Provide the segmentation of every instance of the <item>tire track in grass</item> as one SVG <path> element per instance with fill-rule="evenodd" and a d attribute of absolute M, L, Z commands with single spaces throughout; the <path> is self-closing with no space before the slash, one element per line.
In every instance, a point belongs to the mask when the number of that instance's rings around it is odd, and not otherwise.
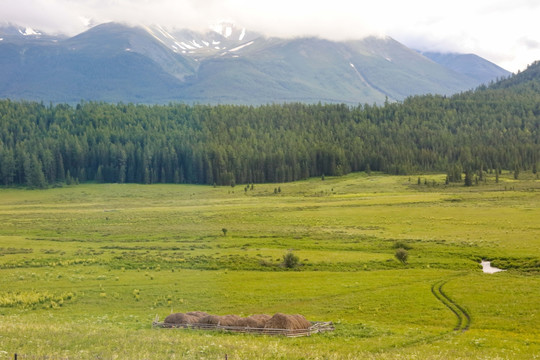
<path fill-rule="evenodd" d="M 471 323 L 471 319 L 470 315 L 467 310 L 457 303 L 443 291 L 443 287 L 449 280 L 440 280 L 432 285 L 431 291 L 436 298 L 451 311 L 456 315 L 457 321 L 456 325 L 453 330 L 456 331 L 465 331 L 469 329 Z"/>
<path fill-rule="evenodd" d="M 446 330 L 441 333 L 407 341 L 405 342 L 382 347 L 374 352 L 380 354 L 395 351 L 399 351 L 404 348 L 414 346 L 418 344 L 429 344 L 458 334 L 454 332 L 461 331 L 463 332 L 469 329 L 471 322 L 471 317 L 467 310 L 456 302 L 443 291 L 443 286 L 451 280 L 447 279 L 443 279 L 435 282 L 431 287 L 432 295 L 456 315 L 457 322 L 455 327 L 451 330 Z M 467 273 L 463 273 L 455 276 L 462 276 Z"/>

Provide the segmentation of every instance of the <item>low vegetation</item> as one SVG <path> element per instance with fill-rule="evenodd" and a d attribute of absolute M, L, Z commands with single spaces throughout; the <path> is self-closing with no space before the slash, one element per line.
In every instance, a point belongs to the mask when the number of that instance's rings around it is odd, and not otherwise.
<path fill-rule="evenodd" d="M 376 172 L 311 178 L 300 182 L 259 184 L 244 191 L 244 186 L 103 184 L 85 184 L 40 190 L 0 188 L 0 359 L 11 359 L 15 353 L 28 358 L 96 359 L 107 358 L 234 359 L 396 359 L 530 359 L 540 356 L 539 302 L 540 294 L 540 228 L 540 183 L 531 171 L 521 170 L 517 181 L 511 171 L 502 170 L 500 174 L 485 172 L 483 181 L 466 188 L 462 183 L 445 183 L 446 173 L 393 177 Z M 335 331 L 304 338 L 265 337 L 254 335 L 151 328 L 156 315 L 163 319 L 172 313 L 185 313 L 195 309 L 217 315 L 236 314 L 244 319 L 255 314 L 301 314 L 311 321 L 334 321 Z M 483 275 L 479 263 L 483 258 L 508 271 Z M 394 255 L 400 248 L 409 254 L 405 267 Z M 288 257 L 294 267 L 284 266 Z"/>
<path fill-rule="evenodd" d="M 397 260 L 404 264 L 407 264 L 408 256 L 408 252 L 407 250 L 402 248 L 398 248 L 397 250 L 396 248 L 395 256 Z"/>

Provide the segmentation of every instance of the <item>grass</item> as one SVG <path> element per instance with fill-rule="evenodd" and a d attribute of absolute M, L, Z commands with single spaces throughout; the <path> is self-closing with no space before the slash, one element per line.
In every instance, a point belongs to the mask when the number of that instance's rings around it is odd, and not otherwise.
<path fill-rule="evenodd" d="M 280 184 L 255 184 L 254 189 L 185 185 L 105 185 L 89 184 L 44 190 L 0 189 L 0 359 L 11 359 L 16 352 L 31 358 L 95 359 L 100 358 L 150 359 L 155 358 L 200 359 L 252 359 L 414 359 L 529 359 L 540 356 L 540 306 L 537 300 L 540 296 L 540 225 L 540 183 L 530 174 L 515 182 L 508 173 L 475 187 L 444 186 L 444 175 L 421 175 L 423 185 L 417 185 L 417 177 L 389 176 L 372 173 Z M 301 313 L 311 320 L 335 321 L 337 331 L 296 339 L 207 332 L 152 329 L 151 322 L 157 314 L 162 319 L 171 312 L 201 310 L 216 314 Z M 472 318 L 467 331 L 454 331 L 458 317 L 431 291 L 435 285 Z M 488 259 L 509 270 L 491 275 L 481 273 L 479 259 Z M 300 265 L 292 270 L 280 266 L 289 250 L 299 257 Z M 408 248 L 408 264 L 402 264 L 393 256 L 398 247 Z M 274 194 L 277 185 L 283 191 Z"/>

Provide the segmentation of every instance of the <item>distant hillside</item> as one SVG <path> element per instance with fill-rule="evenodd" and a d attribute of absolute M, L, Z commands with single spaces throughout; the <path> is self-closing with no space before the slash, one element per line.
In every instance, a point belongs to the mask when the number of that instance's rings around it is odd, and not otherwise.
<path fill-rule="evenodd" d="M 496 89 L 507 89 L 516 91 L 520 92 L 529 90 L 531 91 L 540 93 L 540 61 L 536 61 L 529 65 L 525 71 L 518 73 L 508 78 L 498 82 L 492 85 L 491 88 Z"/>
<path fill-rule="evenodd" d="M 372 37 L 355 41 L 337 42 L 314 38 L 279 39 L 271 38 L 226 24 L 205 33 L 197 33 L 189 30 L 169 31 L 159 26 L 147 27 L 128 27 L 114 22 L 97 26 L 72 38 L 50 36 L 37 30 L 11 26 L 0 30 L 0 97 L 4 98 L 73 103 L 83 100 L 92 101 L 148 103 L 165 103 L 169 102 L 255 104 L 293 102 L 318 103 L 382 103 L 386 100 L 399 101 L 411 95 L 434 93 L 448 95 L 476 87 L 488 79 L 492 80 L 500 76 L 500 68 L 476 56 L 475 61 L 461 61 L 459 67 L 439 64 L 389 38 Z M 481 76 L 477 75 L 479 66 L 483 69 Z"/>
<path fill-rule="evenodd" d="M 445 53 L 427 52 L 423 52 L 422 55 L 455 72 L 467 76 L 476 80 L 481 84 L 488 84 L 492 81 L 508 77 L 512 73 L 476 55 L 472 54 Z"/>

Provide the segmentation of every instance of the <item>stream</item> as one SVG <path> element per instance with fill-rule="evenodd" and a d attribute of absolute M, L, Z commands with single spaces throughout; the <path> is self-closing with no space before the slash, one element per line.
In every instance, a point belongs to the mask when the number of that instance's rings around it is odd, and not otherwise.
<path fill-rule="evenodd" d="M 507 271 L 505 270 L 494 267 L 491 266 L 491 262 L 489 261 L 482 260 L 481 263 L 483 269 L 482 269 L 484 273 L 488 273 L 491 274 L 503 271 Z"/>

